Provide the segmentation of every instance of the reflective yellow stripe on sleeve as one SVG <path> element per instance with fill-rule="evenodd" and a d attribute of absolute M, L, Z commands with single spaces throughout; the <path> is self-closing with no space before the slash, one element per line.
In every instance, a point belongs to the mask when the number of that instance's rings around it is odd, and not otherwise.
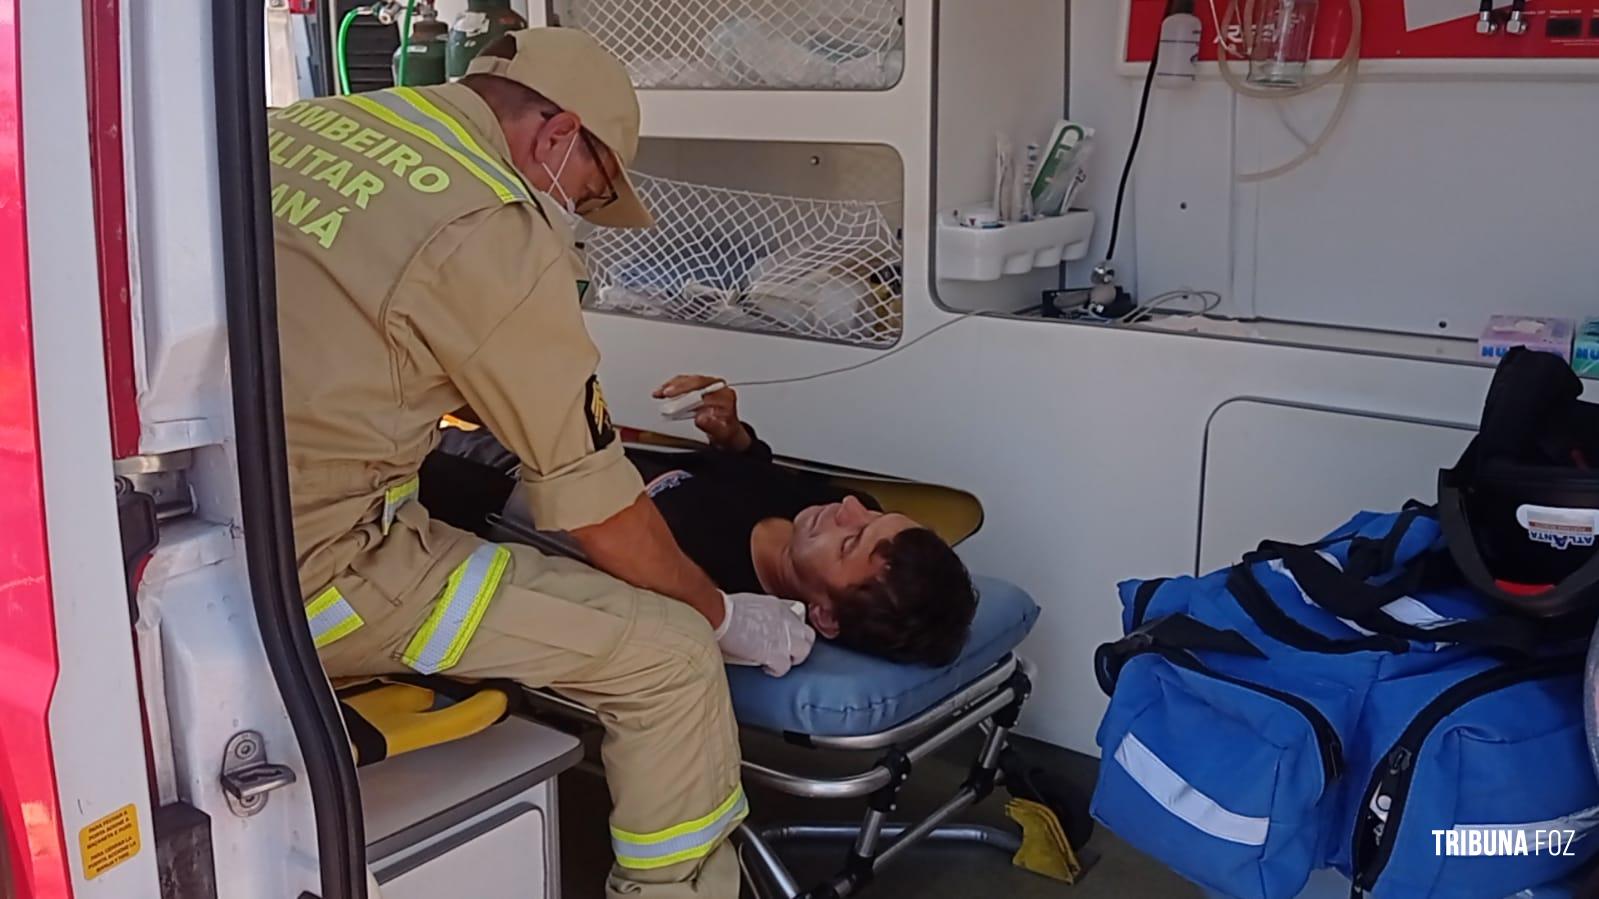
<path fill-rule="evenodd" d="M 420 484 L 419 477 L 414 477 L 385 491 L 385 499 L 381 521 L 381 531 L 386 537 L 391 529 L 400 508 L 416 498 L 419 492 Z"/>
<path fill-rule="evenodd" d="M 320 650 L 349 635 L 363 626 L 364 621 L 347 602 L 336 588 L 330 586 L 320 593 L 305 607 L 316 648 Z"/>
<path fill-rule="evenodd" d="M 494 595 L 510 561 L 510 552 L 502 547 L 486 544 L 481 546 L 464 562 L 454 570 L 424 623 L 413 636 L 402 655 L 402 662 L 422 674 L 435 674 L 450 669 L 459 663 Z"/>
<path fill-rule="evenodd" d="M 637 870 L 657 869 L 703 858 L 711 853 L 721 841 L 749 813 L 747 800 L 740 785 L 721 805 L 706 816 L 649 834 L 636 834 L 615 827 L 611 828 L 614 856 L 621 867 Z"/>
<path fill-rule="evenodd" d="M 519 176 L 508 170 L 478 144 L 451 118 L 411 88 L 400 88 L 341 98 L 387 123 L 416 137 L 450 156 L 470 174 L 490 188 L 503 203 L 535 202 L 529 189 Z"/>

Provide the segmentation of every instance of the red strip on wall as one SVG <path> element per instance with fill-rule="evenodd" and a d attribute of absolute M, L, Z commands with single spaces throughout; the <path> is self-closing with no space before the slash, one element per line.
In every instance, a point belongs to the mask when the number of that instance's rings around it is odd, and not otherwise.
<path fill-rule="evenodd" d="M 141 430 L 134 363 L 130 275 L 127 235 L 122 117 L 119 8 L 117 0 L 84 0 L 91 166 L 97 239 L 97 260 L 100 280 L 113 457 L 122 458 L 138 454 Z"/>

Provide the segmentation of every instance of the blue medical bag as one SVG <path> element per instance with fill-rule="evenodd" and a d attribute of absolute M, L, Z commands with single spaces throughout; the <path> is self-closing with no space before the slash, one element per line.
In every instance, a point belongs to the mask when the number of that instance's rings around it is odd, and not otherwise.
<path fill-rule="evenodd" d="M 1464 586 L 1451 565 L 1432 509 L 1413 504 L 1398 514 L 1364 513 L 1310 547 L 1267 543 L 1236 566 L 1209 575 L 1122 584 L 1126 638 L 1100 648 L 1095 667 L 1112 701 L 1097 736 L 1103 756 L 1093 815 L 1128 841 L 1214 893 L 1246 899 L 1293 897 L 1316 868 L 1335 867 L 1367 895 L 1388 899 L 1494 899 L 1577 872 L 1599 849 L 1599 789 L 1587 753 L 1580 696 L 1581 656 L 1533 622 L 1511 616 Z"/>

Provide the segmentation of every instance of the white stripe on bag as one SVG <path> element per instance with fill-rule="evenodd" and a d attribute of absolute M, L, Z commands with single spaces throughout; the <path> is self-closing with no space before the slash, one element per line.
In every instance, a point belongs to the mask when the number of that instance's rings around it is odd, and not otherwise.
<path fill-rule="evenodd" d="M 1397 622 L 1422 629 L 1432 629 L 1461 622 L 1460 619 L 1447 618 L 1413 597 L 1404 596 L 1383 606 L 1381 610 Z M 1289 581 L 1306 604 L 1321 608 L 1309 596 L 1281 560 L 1272 560 L 1267 563 L 1269 568 Z M 1339 617 L 1339 621 L 1350 629 L 1367 636 L 1374 636 L 1373 632 L 1347 619 Z M 1337 558 L 1322 550 L 1317 554 L 1336 568 L 1343 569 Z"/>
<path fill-rule="evenodd" d="M 1114 755 L 1114 759 L 1133 780 L 1167 811 L 1197 829 L 1213 837 L 1248 846 L 1260 846 L 1266 843 L 1270 823 L 1268 818 L 1244 816 L 1228 810 L 1184 780 L 1129 731 L 1123 738 Z"/>

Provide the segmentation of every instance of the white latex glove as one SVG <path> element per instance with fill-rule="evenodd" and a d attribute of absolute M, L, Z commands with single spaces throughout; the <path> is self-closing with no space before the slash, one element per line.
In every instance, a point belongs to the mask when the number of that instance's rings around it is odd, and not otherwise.
<path fill-rule="evenodd" d="M 732 663 L 758 664 L 771 676 L 780 677 L 809 656 L 815 641 L 815 632 L 791 608 L 789 603 L 769 595 L 744 593 L 724 596 L 724 621 L 715 634 L 725 658 Z"/>

